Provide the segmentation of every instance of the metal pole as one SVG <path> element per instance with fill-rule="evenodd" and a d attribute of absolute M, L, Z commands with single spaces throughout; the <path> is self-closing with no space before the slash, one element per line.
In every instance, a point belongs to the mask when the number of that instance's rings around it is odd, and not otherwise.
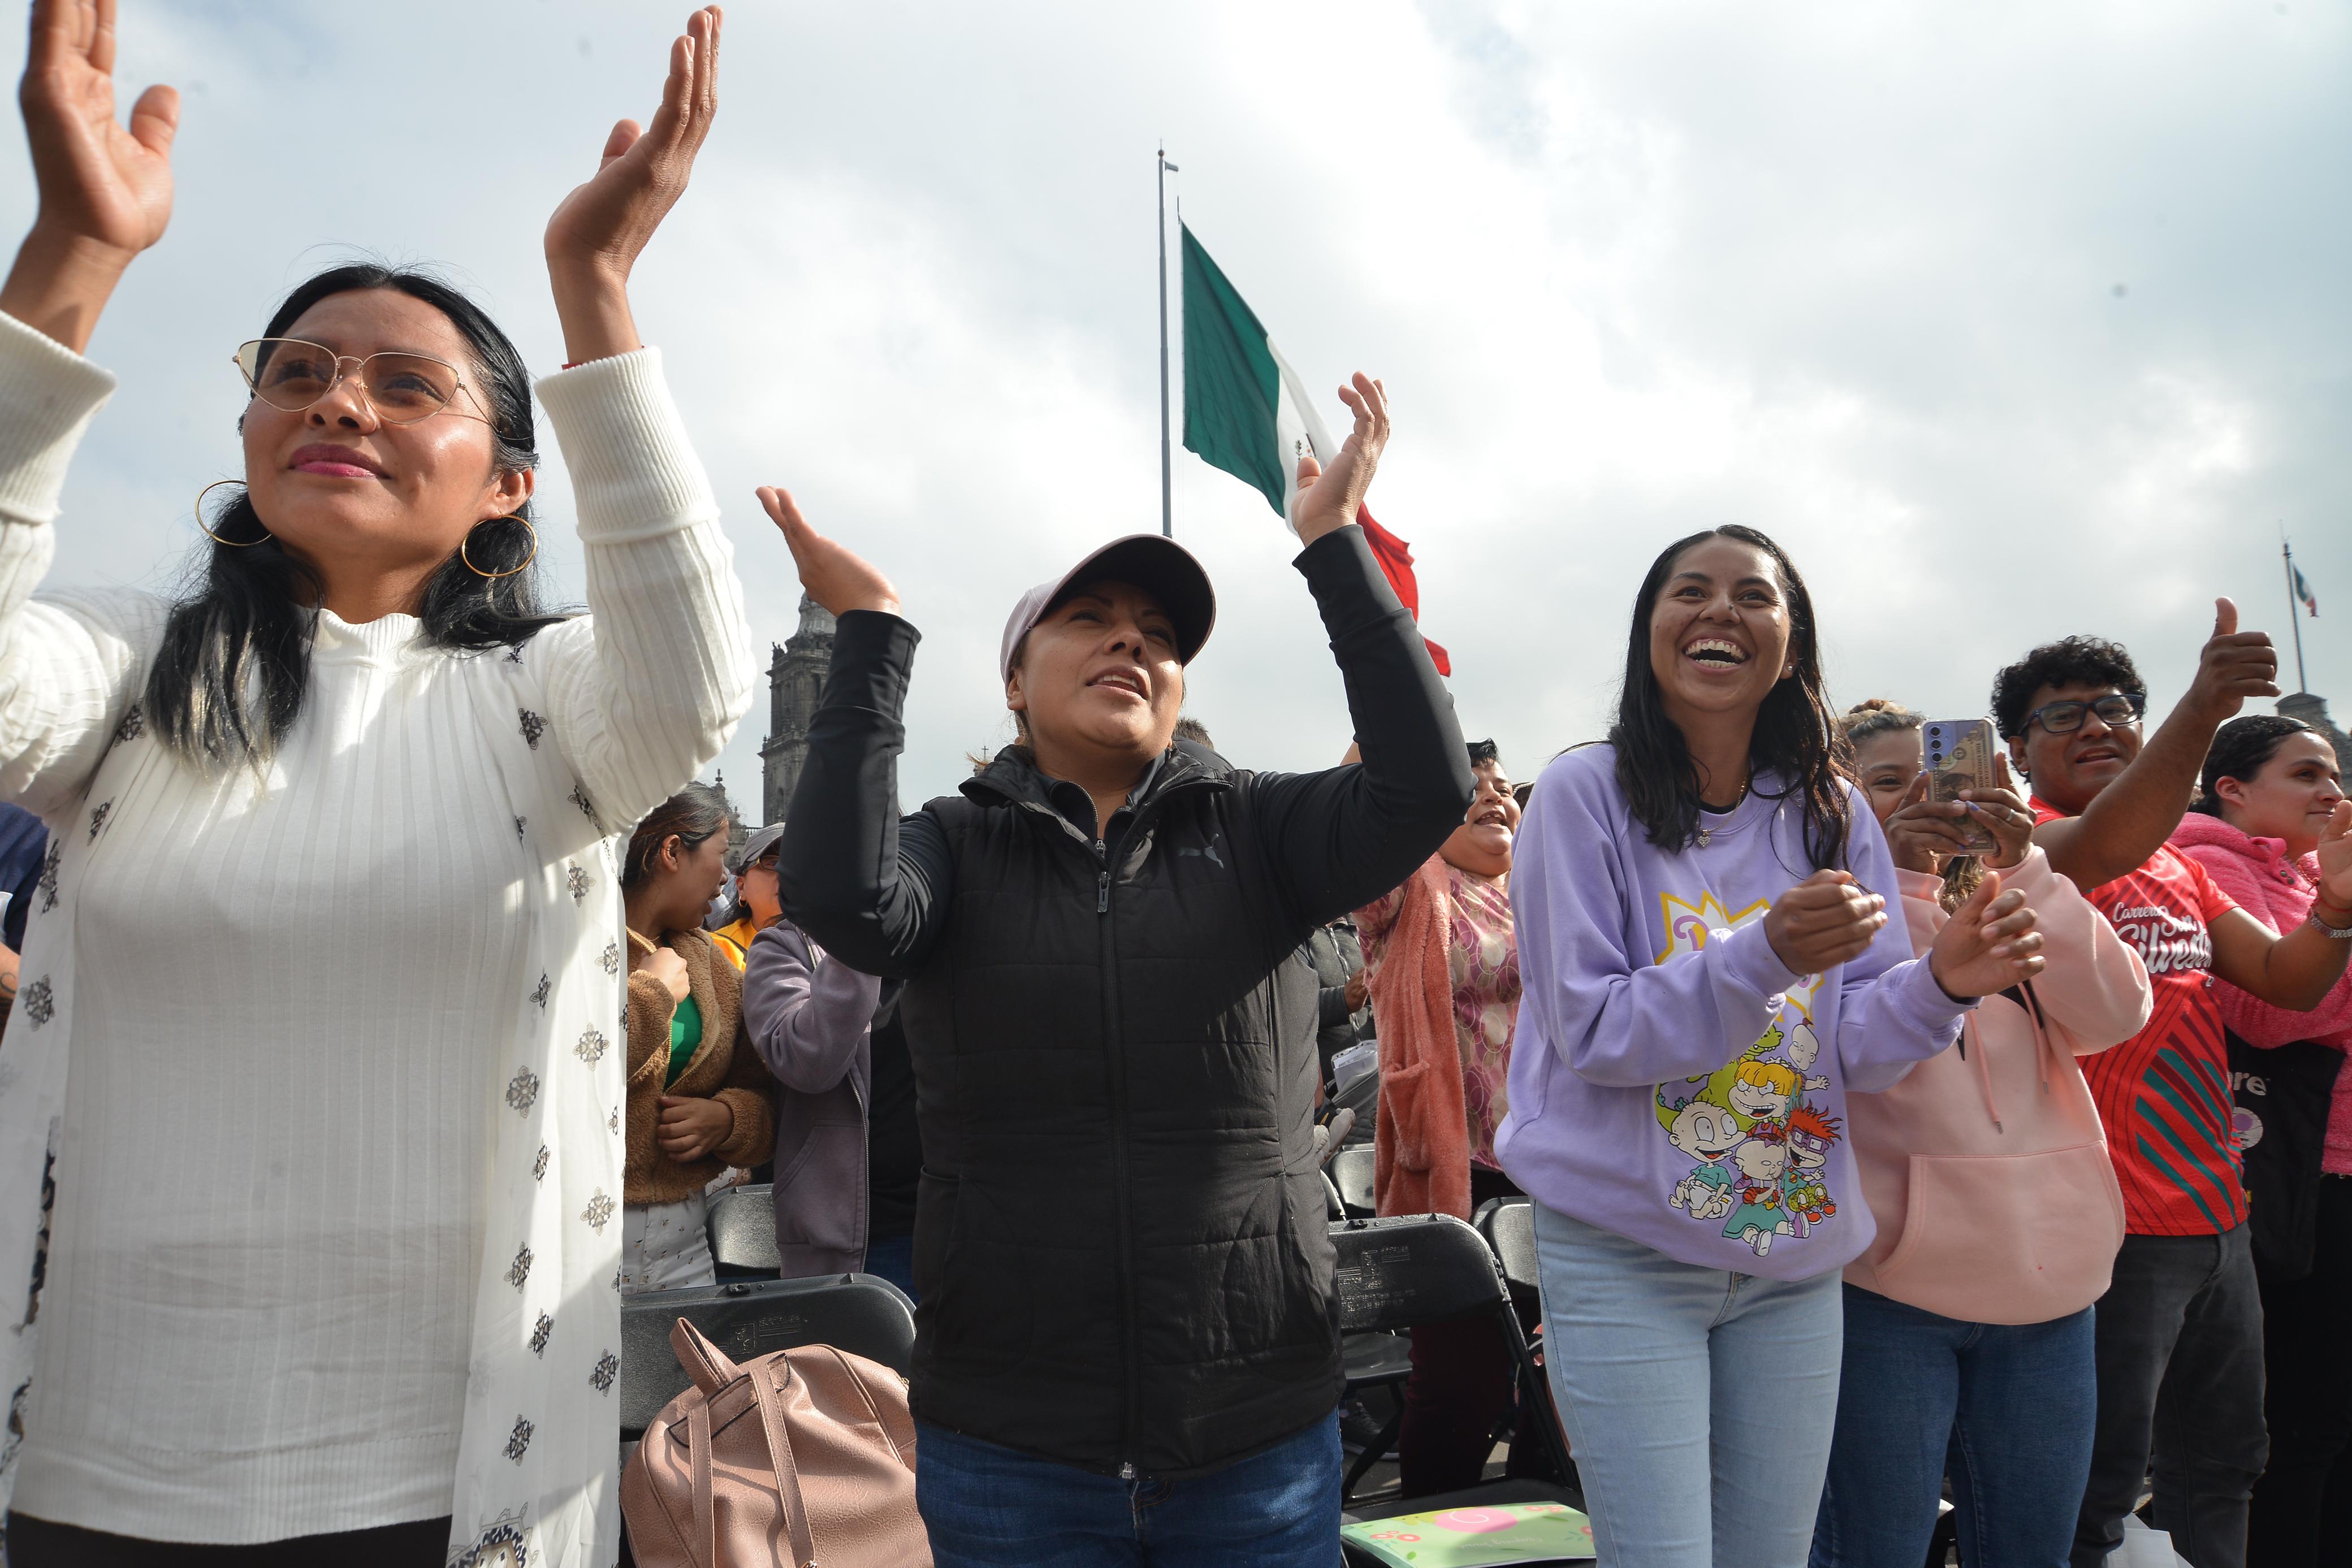
<path fill-rule="evenodd" d="M 1169 168 L 1162 143 L 1156 152 L 1157 177 L 1159 194 L 1159 262 L 1160 380 L 1161 430 L 1162 536 L 1172 538 L 1172 472 L 1171 465 L 1166 248 L 1165 225 L 1166 217 L 1165 175 Z"/>
<path fill-rule="evenodd" d="M 2298 693 L 2307 693 L 2307 683 L 2305 672 L 2304 654 L 2300 632 L 2300 612 L 2302 606 L 2295 591 L 2294 571 L 2292 562 L 2291 546 L 2283 539 L 2283 553 L 2290 605 L 2290 621 L 2293 627 L 2298 674 Z"/>

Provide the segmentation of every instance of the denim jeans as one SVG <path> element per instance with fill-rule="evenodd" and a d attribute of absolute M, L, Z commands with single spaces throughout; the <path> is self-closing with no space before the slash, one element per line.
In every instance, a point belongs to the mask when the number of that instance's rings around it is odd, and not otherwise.
<path fill-rule="evenodd" d="M 1684 1264 L 1631 1240 L 1584 1224 L 1538 1203 L 1534 1219 L 1546 1322 L 1546 1366 L 1579 1469 L 1602 1568 L 1795 1568 L 1808 1558 L 1838 1404 L 1842 1304 L 1836 1270 L 1791 1283 Z"/>
<path fill-rule="evenodd" d="M 899 1289 L 913 1301 L 919 1305 L 920 1296 L 914 1284 L 912 1273 L 912 1236 L 907 1235 L 868 1239 L 864 1264 L 865 1272 L 886 1280 Z"/>
<path fill-rule="evenodd" d="M 2068 1560 L 2089 1469 L 2096 1405 L 2094 1308 L 2041 1324 L 1999 1325 L 1952 1320 L 1848 1284 L 1844 1289 L 1844 1343 L 1836 1429 L 1812 1549 L 1813 1568 L 1919 1568 L 1937 1522 L 1942 1479 L 1950 1471 L 1963 1563 L 2016 1568 L 2061 1568 Z"/>
<path fill-rule="evenodd" d="M 2115 1265 L 2113 1284 L 2096 1306 L 2097 1419 L 2091 1469 L 2072 1555 L 2077 1568 L 2097 1568 L 2122 1540 L 2122 1516 L 2135 1507 L 2144 1476 L 2153 1459 L 2152 1527 L 2170 1533 L 2175 1550 L 2199 1568 L 2245 1568 L 2250 1495 L 2264 1467 L 2267 1450 L 2262 1312 L 2247 1226 L 2214 1236 L 2126 1236 Z"/>
<path fill-rule="evenodd" d="M 918 1422 L 918 1495 L 937 1568 L 1339 1568 L 1341 1453 L 1336 1412 L 1269 1449 L 1207 1475 L 1172 1481 L 1146 1476 L 1126 1480 L 1032 1456 Z"/>

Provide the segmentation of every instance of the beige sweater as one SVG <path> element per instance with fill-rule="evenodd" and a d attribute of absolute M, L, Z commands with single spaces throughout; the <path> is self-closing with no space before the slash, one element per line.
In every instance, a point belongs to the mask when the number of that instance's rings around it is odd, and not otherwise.
<path fill-rule="evenodd" d="M 661 944 L 674 949 L 687 964 L 690 991 L 703 1020 L 700 1043 L 675 1083 L 665 1084 L 676 1004 L 666 984 L 638 969 L 655 946 L 632 930 L 627 1001 L 626 1142 L 625 1202 L 640 1206 L 677 1202 L 699 1193 L 730 1166 L 748 1168 L 768 1159 L 773 1145 L 772 1080 L 742 1032 L 740 974 L 720 956 L 707 934 L 698 930 L 668 932 Z M 730 1106 L 735 1119 L 731 1134 L 709 1157 L 682 1164 L 661 1151 L 656 1139 L 659 1096 L 713 1098 Z"/>

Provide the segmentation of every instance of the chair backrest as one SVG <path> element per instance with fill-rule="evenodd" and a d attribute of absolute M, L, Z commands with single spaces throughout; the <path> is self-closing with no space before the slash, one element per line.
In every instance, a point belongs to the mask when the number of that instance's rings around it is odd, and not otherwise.
<path fill-rule="evenodd" d="M 727 1188 L 712 1198 L 708 1207 L 709 1243 L 717 1270 L 721 1279 L 749 1275 L 776 1276 L 781 1267 L 775 1239 L 772 1186 L 763 1184 Z"/>
<path fill-rule="evenodd" d="M 1375 1149 L 1370 1144 L 1341 1147 L 1331 1159 L 1328 1168 L 1344 1203 L 1351 1214 L 1362 1217 L 1372 1215 L 1376 1207 L 1375 1179 Z"/>
<path fill-rule="evenodd" d="M 1473 1222 L 1500 1264 L 1507 1281 L 1517 1290 L 1532 1291 L 1539 1288 L 1531 1198 L 1494 1198 L 1480 1207 Z"/>
<path fill-rule="evenodd" d="M 738 1364 L 782 1349 L 823 1343 L 879 1363 L 905 1375 L 910 1367 L 914 1336 L 913 1308 L 903 1293 L 884 1280 L 866 1274 L 781 1281 L 735 1281 L 710 1287 L 643 1293 L 622 1300 L 621 1430 L 625 1439 L 637 1437 L 668 1401 L 690 1385 L 690 1377 L 677 1361 L 669 1338 L 676 1321 L 685 1317 Z"/>
<path fill-rule="evenodd" d="M 1451 1216 L 1434 1215 L 1354 1220 L 1328 1227 L 1337 1254 L 1334 1280 L 1343 1333 L 1392 1332 L 1482 1312 L 1494 1312 L 1507 1303 L 1504 1283 L 1492 1252 L 1471 1226 Z"/>

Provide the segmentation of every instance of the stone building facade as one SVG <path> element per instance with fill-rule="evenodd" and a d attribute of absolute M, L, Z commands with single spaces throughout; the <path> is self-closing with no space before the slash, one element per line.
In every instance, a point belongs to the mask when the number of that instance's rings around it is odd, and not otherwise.
<path fill-rule="evenodd" d="M 2352 779 L 2352 738 L 2329 719 L 2326 699 L 2315 694 L 2301 692 L 2280 697 L 2275 709 L 2280 715 L 2304 722 L 2326 736 L 2335 749 L 2339 766 L 2348 779 Z"/>
<path fill-rule="evenodd" d="M 832 656 L 835 630 L 835 617 L 803 594 L 800 601 L 798 627 L 785 643 L 772 648 L 770 670 L 771 712 L 769 730 L 761 748 L 762 763 L 761 807 L 763 822 L 779 822 L 784 818 L 807 751 L 809 725 L 816 710 Z"/>

